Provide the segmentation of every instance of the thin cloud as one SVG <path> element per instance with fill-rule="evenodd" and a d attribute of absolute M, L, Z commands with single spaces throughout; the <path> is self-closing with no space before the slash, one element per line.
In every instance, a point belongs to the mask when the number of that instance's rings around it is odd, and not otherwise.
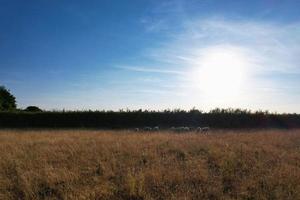
<path fill-rule="evenodd" d="M 179 75 L 184 74 L 185 72 L 177 70 L 173 70 L 153 68 L 145 67 L 128 66 L 118 66 L 120 67 L 116 67 L 116 68 L 124 70 L 139 72 L 150 73 L 168 74 Z"/>
<path fill-rule="evenodd" d="M 176 92 L 168 90 L 152 89 L 145 89 L 136 91 L 138 93 L 144 93 L 150 95 L 148 94 L 153 95 L 151 94 L 160 95 L 164 95 L 166 94 L 180 96 L 185 96 L 185 94 L 183 93 Z"/>
<path fill-rule="evenodd" d="M 299 23 L 287 24 L 277 24 L 265 22 L 245 21 L 247 20 L 236 21 L 232 21 L 220 18 L 212 18 L 206 19 L 185 21 L 185 29 L 174 37 L 174 33 L 171 37 L 175 38 L 170 42 L 165 43 L 158 49 L 148 49 L 146 54 L 151 55 L 153 59 L 160 62 L 176 64 L 186 67 L 200 63 L 199 62 L 200 53 L 205 49 L 215 46 L 231 46 L 241 48 L 248 54 L 249 62 L 251 59 L 252 68 L 255 68 L 256 72 L 263 72 L 274 71 L 290 73 L 292 70 L 295 74 L 300 72 L 298 64 L 300 61 L 299 54 L 300 56 L 300 34 Z"/>

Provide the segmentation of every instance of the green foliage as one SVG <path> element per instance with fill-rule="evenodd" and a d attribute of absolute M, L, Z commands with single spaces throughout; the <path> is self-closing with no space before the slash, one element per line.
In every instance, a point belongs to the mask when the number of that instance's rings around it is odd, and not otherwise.
<path fill-rule="evenodd" d="M 0 112 L 0 127 L 5 128 L 94 128 L 117 129 L 141 127 L 152 126 L 150 127 L 158 126 L 162 128 L 169 128 L 173 126 L 181 126 L 198 127 L 209 126 L 213 128 L 296 128 L 300 128 L 300 114 L 278 114 L 260 111 L 256 112 L 250 112 L 249 110 L 235 109 L 229 109 L 215 109 L 208 112 L 204 112 L 194 109 L 188 111 L 176 109 L 178 110 L 153 111 L 151 110 L 121 110 L 116 112 L 112 111 L 59 111 L 27 112 L 18 111 L 10 112 Z"/>
<path fill-rule="evenodd" d="M 24 110 L 24 111 L 29 112 L 42 112 L 42 111 L 39 107 L 35 106 L 29 106 L 25 109 Z"/>
<path fill-rule="evenodd" d="M 9 90 L 7 90 L 4 86 L 0 86 L 0 111 L 11 111 L 16 109 L 16 101 L 15 97 L 11 94 Z"/>

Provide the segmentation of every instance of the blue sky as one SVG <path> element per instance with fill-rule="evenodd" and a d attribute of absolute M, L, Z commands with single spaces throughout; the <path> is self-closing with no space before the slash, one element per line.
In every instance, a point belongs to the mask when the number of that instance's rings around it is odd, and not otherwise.
<path fill-rule="evenodd" d="M 0 0 L 0 85 L 5 85 L 17 98 L 18 106 L 23 108 L 30 105 L 36 105 L 44 109 L 110 109 L 117 110 L 122 108 L 137 109 L 155 109 L 176 108 L 189 109 L 193 107 L 206 110 L 216 107 L 236 107 L 284 112 L 300 112 L 300 1 L 264 0 L 241 1 L 201 0 L 159 0 L 130 0 L 126 1 L 108 0 L 89 1 L 45 0 Z"/>

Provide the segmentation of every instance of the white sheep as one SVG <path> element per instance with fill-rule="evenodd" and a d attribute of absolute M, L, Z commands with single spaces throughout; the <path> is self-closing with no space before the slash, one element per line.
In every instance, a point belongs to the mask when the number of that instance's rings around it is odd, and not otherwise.
<path fill-rule="evenodd" d="M 197 127 L 196 130 L 196 132 L 199 132 L 197 133 L 202 132 L 202 128 L 201 127 Z"/>
<path fill-rule="evenodd" d="M 183 132 L 184 131 L 184 127 L 176 127 L 175 130 L 177 132 Z"/>
<path fill-rule="evenodd" d="M 159 126 L 155 126 L 155 128 L 154 126 L 152 130 L 155 131 L 159 131 Z"/>
<path fill-rule="evenodd" d="M 176 127 L 175 130 L 177 132 L 186 132 L 190 131 L 190 128 L 188 127 L 181 126 L 183 127 Z"/>
<path fill-rule="evenodd" d="M 208 127 L 205 127 L 201 128 L 201 131 L 204 133 L 208 134 L 208 131 L 211 129 Z"/>
<path fill-rule="evenodd" d="M 143 130 L 146 131 L 151 131 L 153 129 L 150 127 L 144 127 Z"/>
<path fill-rule="evenodd" d="M 187 132 L 191 130 L 190 127 L 183 127 L 183 129 L 186 133 Z"/>

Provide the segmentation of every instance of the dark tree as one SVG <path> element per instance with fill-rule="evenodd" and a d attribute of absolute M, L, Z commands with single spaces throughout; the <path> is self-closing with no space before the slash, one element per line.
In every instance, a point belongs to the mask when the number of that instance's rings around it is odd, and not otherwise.
<path fill-rule="evenodd" d="M 7 90 L 4 86 L 0 86 L 0 111 L 8 111 L 15 110 L 16 108 L 16 102 L 15 97 L 11 94 L 9 90 Z"/>
<path fill-rule="evenodd" d="M 35 106 L 29 106 L 23 111 L 32 112 L 42 112 L 42 111 L 39 107 Z"/>

